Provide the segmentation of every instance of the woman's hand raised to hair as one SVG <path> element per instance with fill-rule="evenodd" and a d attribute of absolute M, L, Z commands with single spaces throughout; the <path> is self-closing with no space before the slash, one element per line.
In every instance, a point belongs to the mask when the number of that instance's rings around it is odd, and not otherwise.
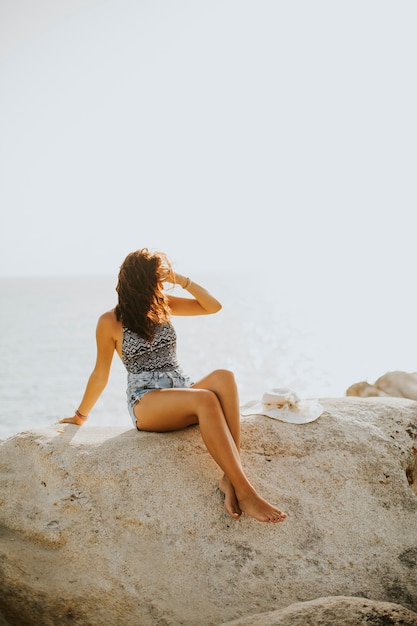
<path fill-rule="evenodd" d="M 161 268 L 160 273 L 159 272 L 161 282 L 168 282 L 174 284 L 175 284 L 175 274 L 172 269 L 172 268 L 168 267 L 165 267 Z"/>
<path fill-rule="evenodd" d="M 161 277 L 162 282 L 166 282 L 170 283 L 174 285 L 178 285 L 182 287 L 187 284 L 188 278 L 168 268 L 161 273 L 162 279 Z"/>
<path fill-rule="evenodd" d="M 173 271 L 174 283 L 183 287 L 188 283 L 186 282 L 190 280 L 189 279 L 183 275 L 180 274 Z"/>

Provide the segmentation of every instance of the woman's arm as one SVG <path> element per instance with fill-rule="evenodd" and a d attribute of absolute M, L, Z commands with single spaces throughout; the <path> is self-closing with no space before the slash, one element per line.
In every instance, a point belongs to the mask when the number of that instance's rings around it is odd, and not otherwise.
<path fill-rule="evenodd" d="M 88 415 L 94 406 L 107 384 L 116 344 L 114 334 L 114 315 L 112 311 L 104 314 L 99 318 L 96 330 L 97 356 L 95 366 L 90 376 L 82 399 L 78 409 L 73 416 L 60 420 L 60 423 L 70 423 L 78 425 L 82 425 L 86 420 Z"/>
<path fill-rule="evenodd" d="M 172 315 L 195 315 L 212 314 L 218 312 L 222 307 L 221 303 L 204 288 L 200 285 L 192 281 L 188 278 L 180 274 L 173 272 L 174 283 L 179 285 L 191 294 L 194 298 L 184 298 L 173 296 L 168 296 L 171 311 Z"/>

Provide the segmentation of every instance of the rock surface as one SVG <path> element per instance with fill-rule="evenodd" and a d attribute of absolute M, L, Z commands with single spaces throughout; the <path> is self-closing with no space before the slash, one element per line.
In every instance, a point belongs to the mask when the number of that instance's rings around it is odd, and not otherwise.
<path fill-rule="evenodd" d="M 284 609 L 247 617 L 228 622 L 222 626 L 315 626 L 319 625 L 328 626 L 336 625 L 351 626 L 400 626 L 417 626 L 417 613 L 408 610 L 398 604 L 374 601 L 361 598 L 343 597 L 334 597 L 320 598 L 316 600 L 294 604 Z"/>
<path fill-rule="evenodd" d="M 139 433 L 132 429 L 58 426 L 18 434 L 0 444 L 0 623 L 14 625 L 61 625 L 105 626 L 118 623 L 127 626 L 212 626 L 273 611 L 289 610 L 289 606 L 331 596 L 348 596 L 398 604 L 411 612 L 417 612 L 417 402 L 394 398 L 320 399 L 326 411 L 316 422 L 303 425 L 286 424 L 263 417 L 242 418 L 242 457 L 248 476 L 261 493 L 289 514 L 285 523 L 275 525 L 263 524 L 245 516 L 237 523 L 226 514 L 215 488 L 220 472 L 202 445 L 198 427 L 169 434 Z M 347 624 L 344 620 L 317 623 Z"/>

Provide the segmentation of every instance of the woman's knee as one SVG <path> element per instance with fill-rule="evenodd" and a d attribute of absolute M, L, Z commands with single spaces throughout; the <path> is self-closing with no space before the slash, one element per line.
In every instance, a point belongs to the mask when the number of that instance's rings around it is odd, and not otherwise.
<path fill-rule="evenodd" d="M 218 369 L 212 372 L 213 379 L 217 384 L 218 387 L 222 387 L 228 389 L 236 387 L 236 382 L 234 373 L 232 371 L 225 369 Z"/>
<path fill-rule="evenodd" d="M 211 391 L 219 397 L 223 397 L 225 394 L 228 395 L 237 393 L 237 387 L 234 375 L 232 371 L 225 369 L 218 369 L 213 371 L 204 378 L 196 383 L 194 389 L 198 389 Z"/>
<path fill-rule="evenodd" d="M 218 398 L 214 391 L 207 389 L 197 389 L 196 392 L 198 394 L 197 401 L 197 405 L 198 413 L 203 410 L 212 412 L 217 410 L 222 407 L 220 407 L 219 399 Z"/>

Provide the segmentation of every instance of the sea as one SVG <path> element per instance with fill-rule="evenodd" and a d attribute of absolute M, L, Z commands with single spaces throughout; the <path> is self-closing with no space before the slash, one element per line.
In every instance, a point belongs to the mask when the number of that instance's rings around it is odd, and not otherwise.
<path fill-rule="evenodd" d="M 371 297 L 339 284 L 325 290 L 297 286 L 257 274 L 213 272 L 193 276 L 222 302 L 222 310 L 215 315 L 172 318 L 178 337 L 177 350 L 182 369 L 196 381 L 216 368 L 227 368 L 235 373 L 242 403 L 260 399 L 265 391 L 282 386 L 291 388 L 302 398 L 343 397 L 348 386 L 361 380 L 372 382 L 384 372 L 396 369 L 415 371 L 417 341 L 413 332 L 415 312 L 409 301 L 378 294 Z M 116 305 L 116 276 L 50 277 L 0 277 L 0 440 L 26 430 L 58 424 L 59 419 L 72 415 L 79 404 L 96 357 L 95 330 L 99 315 Z M 85 427 L 104 426 L 132 427 L 126 404 L 126 371 L 115 353 L 109 382 L 93 410 Z M 172 292 L 180 296 L 181 290 L 174 288 Z"/>

